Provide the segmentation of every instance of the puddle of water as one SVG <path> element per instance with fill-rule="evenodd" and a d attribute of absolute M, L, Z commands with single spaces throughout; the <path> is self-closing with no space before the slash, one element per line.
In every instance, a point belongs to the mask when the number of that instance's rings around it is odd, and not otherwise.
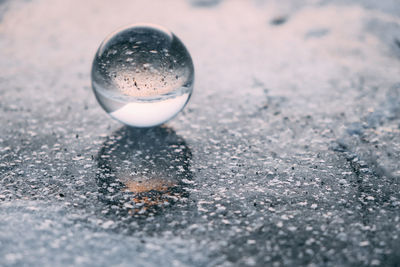
<path fill-rule="evenodd" d="M 108 138 L 104 143 L 97 157 L 99 171 L 97 179 L 101 201 L 106 204 L 107 208 L 103 213 L 139 216 L 156 214 L 189 196 L 184 188 L 188 185 L 182 182 L 193 178 L 189 169 L 191 153 L 184 140 L 175 133 L 171 128 L 159 127 L 148 129 L 136 129 L 123 127 Z"/>

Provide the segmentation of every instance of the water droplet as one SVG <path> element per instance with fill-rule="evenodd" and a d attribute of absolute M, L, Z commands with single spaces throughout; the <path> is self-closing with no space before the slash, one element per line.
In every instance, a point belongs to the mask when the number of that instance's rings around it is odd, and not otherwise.
<path fill-rule="evenodd" d="M 157 26 L 141 25 L 134 25 L 113 33 L 101 45 L 96 54 L 92 67 L 92 86 L 98 102 L 109 115 L 125 124 L 136 127 L 150 127 L 164 123 L 176 115 L 185 105 L 189 99 L 193 89 L 194 71 L 192 60 L 187 50 L 181 41 L 173 34 L 167 30 Z M 126 49 L 129 44 L 136 52 Z M 122 63 L 127 61 L 129 64 Z"/>

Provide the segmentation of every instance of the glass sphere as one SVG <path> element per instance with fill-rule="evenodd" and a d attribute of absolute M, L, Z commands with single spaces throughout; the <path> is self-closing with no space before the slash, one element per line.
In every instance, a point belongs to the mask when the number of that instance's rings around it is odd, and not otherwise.
<path fill-rule="evenodd" d="M 98 50 L 93 61 L 91 76 L 93 91 L 100 105 L 113 118 L 127 125 L 137 127 L 152 127 L 163 123 L 174 117 L 187 103 L 193 90 L 194 76 L 194 69 L 191 57 L 184 45 L 175 35 L 166 29 L 158 26 L 144 24 L 128 26 L 111 34 L 103 41 Z"/>

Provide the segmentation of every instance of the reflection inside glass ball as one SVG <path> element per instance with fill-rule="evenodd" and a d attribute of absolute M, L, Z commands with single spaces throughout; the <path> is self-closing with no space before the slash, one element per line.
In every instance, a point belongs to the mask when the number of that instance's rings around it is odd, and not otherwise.
<path fill-rule="evenodd" d="M 187 103 L 192 93 L 194 80 L 194 69 L 191 57 L 184 45 L 174 34 L 164 28 L 152 25 L 134 25 L 115 32 L 106 38 L 100 46 L 95 56 L 92 67 L 92 87 L 98 102 L 109 115 L 127 125 L 137 127 L 149 127 L 161 124 L 173 118 Z"/>

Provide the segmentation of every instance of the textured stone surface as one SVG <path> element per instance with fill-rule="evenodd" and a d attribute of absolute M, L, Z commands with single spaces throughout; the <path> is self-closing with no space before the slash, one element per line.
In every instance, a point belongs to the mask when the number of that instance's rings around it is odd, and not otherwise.
<path fill-rule="evenodd" d="M 213 266 L 293 265 L 336 266 L 399 266 L 400 242 L 400 4 L 396 1 L 255 1 L 220 1 L 202 0 L 180 1 L 67 1 L 34 0 L 30 1 L 0 1 L 0 238 L 0 266 L 60 265 Z M 92 58 L 101 40 L 110 32 L 123 25 L 137 22 L 151 22 L 168 27 L 182 39 L 193 56 L 196 70 L 195 91 L 190 103 L 180 115 L 162 127 L 145 130 L 129 129 L 107 117 L 95 100 L 91 91 L 89 74 Z"/>

